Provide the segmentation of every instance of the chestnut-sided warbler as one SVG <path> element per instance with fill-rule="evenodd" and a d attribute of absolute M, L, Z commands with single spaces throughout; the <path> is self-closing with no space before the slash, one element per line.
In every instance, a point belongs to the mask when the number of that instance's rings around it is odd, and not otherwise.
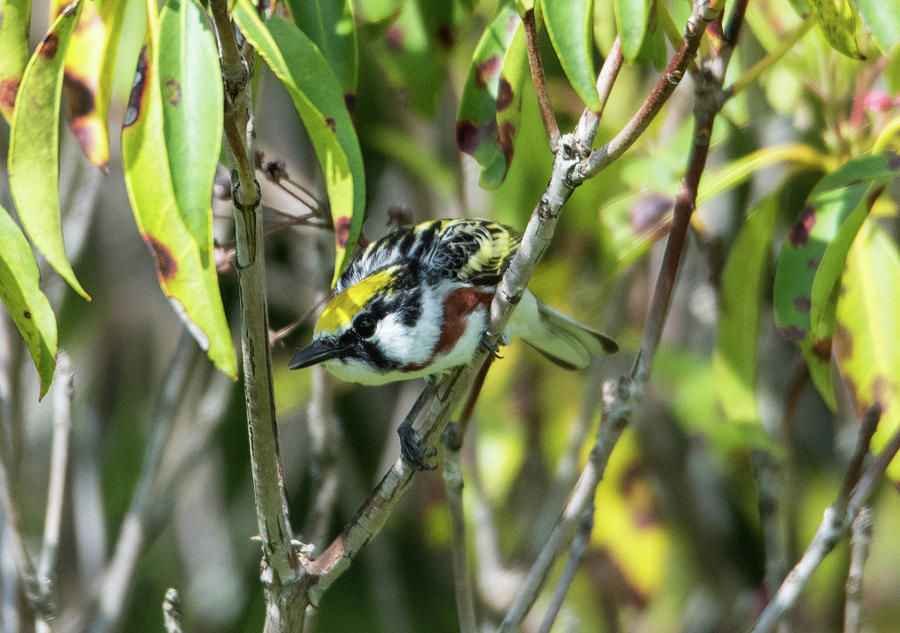
<path fill-rule="evenodd" d="M 327 371 L 346 381 L 372 385 L 438 374 L 445 370 L 471 362 L 488 329 L 490 305 L 497 286 L 520 242 L 520 235 L 510 228 L 483 218 L 430 221 L 398 230 L 372 243 L 360 252 L 340 275 L 333 294 L 318 319 L 311 344 L 294 356 L 289 365 L 294 370 L 322 362 Z M 570 369 L 584 369 L 592 356 L 618 351 L 617 342 L 546 305 L 526 289 L 507 326 L 503 339 L 517 336 L 557 364 Z"/>

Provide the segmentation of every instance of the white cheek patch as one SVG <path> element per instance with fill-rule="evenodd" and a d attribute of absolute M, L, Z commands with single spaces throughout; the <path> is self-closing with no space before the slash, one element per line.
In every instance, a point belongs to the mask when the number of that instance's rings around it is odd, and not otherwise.
<path fill-rule="evenodd" d="M 425 364 L 431 357 L 440 335 L 443 312 L 443 306 L 441 301 L 431 288 L 425 288 L 422 303 L 423 312 L 412 328 L 404 324 L 399 314 L 389 314 L 380 321 L 371 340 L 375 342 L 388 359 L 400 362 L 405 365 Z"/>

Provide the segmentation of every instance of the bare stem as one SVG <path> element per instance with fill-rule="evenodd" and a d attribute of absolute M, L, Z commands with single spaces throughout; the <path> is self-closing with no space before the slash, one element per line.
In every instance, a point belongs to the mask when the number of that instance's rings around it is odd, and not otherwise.
<path fill-rule="evenodd" d="M 550 605 L 537 633 L 550 633 L 560 611 L 565 597 L 579 567 L 583 556 L 587 549 L 594 523 L 594 505 L 592 501 L 585 510 L 579 523 L 578 530 L 570 546 L 568 559 L 559 580 Z"/>
<path fill-rule="evenodd" d="M 529 8 L 523 17 L 523 24 L 525 32 L 527 52 L 532 79 L 536 92 L 539 109 L 551 151 L 556 154 L 560 137 L 560 133 L 550 100 L 540 53 L 538 36 L 535 23 L 534 10 Z"/>
<path fill-rule="evenodd" d="M 591 147 L 613 86 L 617 78 L 623 62 L 623 55 L 619 36 L 617 36 L 606 57 L 596 82 L 596 86 L 600 102 L 600 108 L 595 112 L 589 109 L 585 109 L 575 130 L 574 134 L 579 140 L 583 150 L 588 151 Z"/>
<path fill-rule="evenodd" d="M 869 507 L 863 507 L 852 523 L 851 560 L 846 585 L 846 594 L 844 628 L 844 633 L 860 633 L 863 614 L 863 579 L 864 569 L 872 539 L 873 527 L 873 520 L 872 513 Z"/>
<path fill-rule="evenodd" d="M 166 592 L 162 606 L 164 625 L 167 633 L 182 633 L 183 630 L 181 620 L 181 609 L 180 598 L 177 590 L 173 588 L 169 588 Z"/>

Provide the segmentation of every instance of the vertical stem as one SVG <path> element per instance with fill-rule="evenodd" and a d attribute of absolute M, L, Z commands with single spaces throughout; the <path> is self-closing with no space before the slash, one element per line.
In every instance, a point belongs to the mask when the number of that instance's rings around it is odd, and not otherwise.
<path fill-rule="evenodd" d="M 538 37 L 533 9 L 528 9 L 523 17 L 523 24 L 525 32 L 527 53 L 533 82 L 536 92 L 539 109 L 551 151 L 556 154 L 560 137 L 560 133 L 550 100 L 540 54 Z"/>

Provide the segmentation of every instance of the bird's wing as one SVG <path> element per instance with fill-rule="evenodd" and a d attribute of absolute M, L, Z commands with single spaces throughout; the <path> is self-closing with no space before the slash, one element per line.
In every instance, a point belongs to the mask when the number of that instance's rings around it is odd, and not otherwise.
<path fill-rule="evenodd" d="M 446 221 L 439 231 L 427 257 L 429 262 L 425 269 L 440 277 L 454 279 L 468 284 L 490 286 L 496 285 L 500 280 L 520 242 L 521 236 L 510 228 L 492 221 L 479 219 Z"/>

